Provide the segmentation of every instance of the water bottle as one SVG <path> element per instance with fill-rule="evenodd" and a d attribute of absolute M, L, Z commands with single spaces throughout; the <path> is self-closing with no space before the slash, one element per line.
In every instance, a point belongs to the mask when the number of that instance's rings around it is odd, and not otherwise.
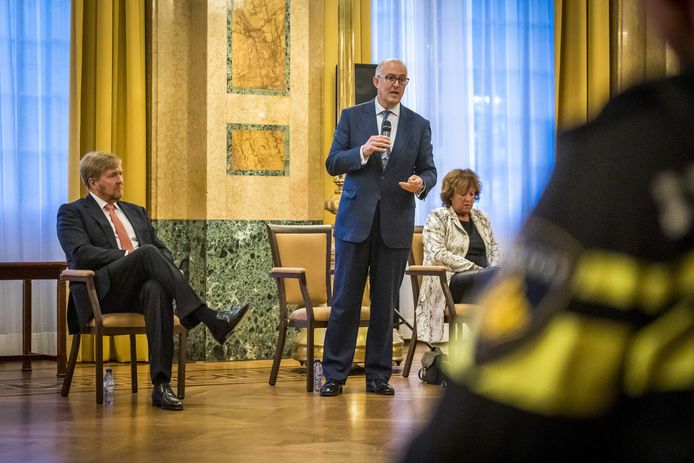
<path fill-rule="evenodd" d="M 113 376 L 111 368 L 107 368 L 103 381 L 103 403 L 108 405 L 113 404 L 114 398 L 114 389 L 115 385 Z"/>
<path fill-rule="evenodd" d="M 320 360 L 315 360 L 313 364 L 313 391 L 319 391 L 322 385 L 323 379 L 323 369 Z"/>

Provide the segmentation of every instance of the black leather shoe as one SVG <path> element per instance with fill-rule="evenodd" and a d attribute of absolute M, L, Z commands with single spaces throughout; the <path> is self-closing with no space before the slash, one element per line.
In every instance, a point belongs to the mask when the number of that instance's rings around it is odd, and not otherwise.
<path fill-rule="evenodd" d="M 173 392 L 169 383 L 165 383 L 154 387 L 152 394 L 152 405 L 167 410 L 183 410 L 183 404 Z"/>
<path fill-rule="evenodd" d="M 241 320 L 247 312 L 249 308 L 249 304 L 245 304 L 240 307 L 234 307 L 228 310 L 222 311 L 221 309 L 217 314 L 217 319 L 225 322 L 223 327 L 212 332 L 213 336 L 221 346 L 224 344 L 231 334 L 233 330 Z"/>
<path fill-rule="evenodd" d="M 320 396 L 336 396 L 342 393 L 342 384 L 339 383 L 333 380 L 327 380 L 325 384 L 321 387 L 320 392 Z"/>
<path fill-rule="evenodd" d="M 385 380 L 379 379 L 374 380 L 366 382 L 366 392 L 372 393 L 380 395 L 394 395 L 395 391 L 393 387 L 388 384 Z"/>

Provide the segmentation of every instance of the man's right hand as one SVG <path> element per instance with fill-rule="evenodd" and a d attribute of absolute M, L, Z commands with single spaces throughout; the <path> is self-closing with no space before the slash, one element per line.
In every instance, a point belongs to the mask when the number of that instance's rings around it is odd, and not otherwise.
<path fill-rule="evenodd" d="M 362 153 L 365 159 L 368 159 L 372 154 L 376 152 L 381 153 L 386 151 L 390 146 L 390 138 L 385 136 L 379 135 L 372 135 L 362 147 Z"/>

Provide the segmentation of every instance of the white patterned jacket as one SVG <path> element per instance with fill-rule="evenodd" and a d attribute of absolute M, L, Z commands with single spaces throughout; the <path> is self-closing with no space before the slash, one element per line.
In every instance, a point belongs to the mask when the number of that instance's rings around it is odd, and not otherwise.
<path fill-rule="evenodd" d="M 448 268 L 447 277 L 449 282 L 453 273 L 461 272 L 471 269 L 473 263 L 464 257 L 467 253 L 469 245 L 469 238 L 452 207 L 440 207 L 430 212 L 423 230 L 423 264 L 444 266 Z M 443 338 L 445 298 L 437 277 L 423 277 L 422 284 L 416 308 L 418 338 L 430 342 L 440 342 Z M 471 218 L 485 244 L 487 261 L 489 266 L 499 265 L 501 257 L 500 248 L 494 237 L 488 217 L 481 210 L 473 208 L 471 212 Z"/>

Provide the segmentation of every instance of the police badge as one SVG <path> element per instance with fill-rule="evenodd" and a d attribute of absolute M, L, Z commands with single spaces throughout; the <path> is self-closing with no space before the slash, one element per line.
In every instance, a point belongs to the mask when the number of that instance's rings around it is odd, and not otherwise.
<path fill-rule="evenodd" d="M 582 249 L 579 243 L 565 231 L 557 226 L 533 215 L 529 220 L 505 261 L 499 278 L 481 295 L 480 304 L 484 307 L 477 330 L 474 360 L 479 364 L 498 358 L 530 339 L 545 326 L 554 315 L 567 307 L 572 295 L 571 281 L 577 258 Z"/>

